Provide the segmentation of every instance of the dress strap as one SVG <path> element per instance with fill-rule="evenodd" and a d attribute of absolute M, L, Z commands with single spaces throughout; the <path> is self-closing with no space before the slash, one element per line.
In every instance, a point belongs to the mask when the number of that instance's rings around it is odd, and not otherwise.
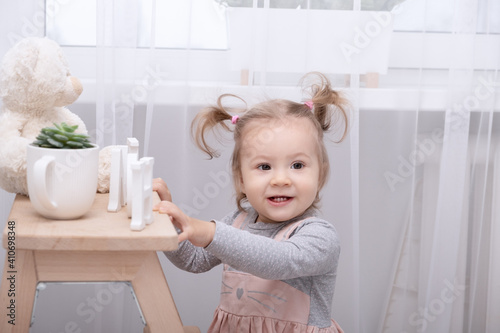
<path fill-rule="evenodd" d="M 247 217 L 248 213 L 246 212 L 241 212 L 236 218 L 232 224 L 232 226 L 239 229 L 243 229 L 244 227 L 245 218 Z"/>
<path fill-rule="evenodd" d="M 293 232 L 309 218 L 306 218 L 301 220 L 294 222 L 287 226 L 281 229 L 274 237 L 274 239 L 278 241 L 282 241 L 288 239 Z"/>

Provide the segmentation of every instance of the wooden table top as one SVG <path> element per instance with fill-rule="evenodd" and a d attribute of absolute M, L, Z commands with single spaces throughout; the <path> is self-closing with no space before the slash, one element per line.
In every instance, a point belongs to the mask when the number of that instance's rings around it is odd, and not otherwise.
<path fill-rule="evenodd" d="M 13 204 L 8 220 L 13 222 L 7 223 L 3 233 L 3 247 L 7 247 L 7 234 L 9 225 L 14 225 L 15 237 L 15 245 L 17 249 L 32 250 L 85 251 L 168 251 L 176 249 L 178 245 L 177 234 L 168 216 L 153 211 L 154 222 L 146 227 L 141 231 L 131 231 L 130 226 L 131 221 L 127 216 L 127 207 L 122 207 L 120 211 L 115 213 L 107 211 L 108 199 L 109 195 L 97 193 L 94 203 L 90 211 L 79 219 L 71 220 L 53 220 L 45 218 L 37 213 L 32 206 L 28 197 L 21 195 L 17 195 Z M 154 203 L 159 201 L 158 195 L 154 192 Z"/>

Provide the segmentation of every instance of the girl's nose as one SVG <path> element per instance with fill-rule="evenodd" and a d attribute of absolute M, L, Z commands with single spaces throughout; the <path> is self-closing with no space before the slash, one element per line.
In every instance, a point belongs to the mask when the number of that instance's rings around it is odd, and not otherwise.
<path fill-rule="evenodd" d="M 273 186 L 287 186 L 291 185 L 291 181 L 286 172 L 275 172 L 273 175 L 273 176 L 270 183 Z"/>

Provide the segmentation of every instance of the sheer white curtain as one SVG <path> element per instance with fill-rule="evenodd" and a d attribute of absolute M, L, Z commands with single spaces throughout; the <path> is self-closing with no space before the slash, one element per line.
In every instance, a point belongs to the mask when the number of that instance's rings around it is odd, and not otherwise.
<path fill-rule="evenodd" d="M 299 101 L 303 96 L 294 84 L 303 72 L 321 70 L 329 74 L 335 84 L 349 95 L 353 103 L 352 125 L 349 139 L 340 146 L 330 146 L 334 174 L 323 198 L 325 216 L 334 222 L 343 237 L 343 254 L 332 315 L 350 332 L 458 332 L 495 331 L 498 311 L 498 273 L 494 264 L 498 242 L 495 237 L 495 188 L 493 183 L 498 125 L 494 111 L 498 109 L 498 17 L 493 1 L 472 1 L 450 1 L 444 6 L 430 2 L 407 1 L 390 14 L 360 12 L 365 4 L 354 1 L 352 12 L 307 10 L 307 2 L 299 9 L 270 9 L 272 2 L 253 2 L 252 7 L 228 9 L 229 49 L 220 59 L 209 52 L 187 47 L 179 51 L 179 57 L 155 58 L 165 76 L 155 94 L 160 99 L 152 113 L 141 111 L 140 120 L 155 119 L 148 130 L 141 131 L 150 153 L 158 159 L 157 173 L 169 181 L 180 206 L 200 217 L 219 216 L 231 203 L 231 187 L 226 181 L 224 156 L 229 157 L 231 143 L 223 152 L 223 159 L 208 162 L 192 147 L 187 131 L 191 118 L 204 105 L 223 92 L 235 92 L 252 101 L 268 97 L 285 97 Z M 205 319 L 189 310 L 199 297 L 206 297 L 208 309 L 217 302 L 218 271 L 198 278 L 174 270 L 165 261 L 167 275 L 179 300 L 180 312 L 186 322 L 205 327 L 211 313 L 204 305 Z M 379 72 L 378 88 L 367 87 L 365 73 Z M 192 291 L 192 283 L 184 284 L 185 279 L 202 282 L 203 289 Z M 170 60 L 180 68 L 169 72 Z M 191 2 L 190 13 L 200 3 Z M 483 55 L 485 49 L 493 53 L 488 58 Z M 206 67 L 217 68 L 219 72 L 211 72 Z"/>
<path fill-rule="evenodd" d="M 56 1 L 47 21 L 63 45 L 79 40 L 64 49 L 73 73 L 83 81 L 84 93 L 70 109 L 83 117 L 99 145 L 122 144 L 128 136 L 136 136 L 141 143 L 141 155 L 155 157 L 155 176 L 164 178 L 171 188 L 174 201 L 192 216 L 209 219 L 221 217 L 234 206 L 228 164 L 232 146 L 229 139 L 221 149 L 221 158 L 209 161 L 193 146 L 189 133 L 190 121 L 203 106 L 214 102 L 221 93 L 236 93 L 251 103 L 270 97 L 300 101 L 305 97 L 296 83 L 309 70 L 322 70 L 350 99 L 353 105 L 350 134 L 343 144 L 328 144 L 332 168 L 331 178 L 323 193 L 322 214 L 337 227 L 343 244 L 332 314 L 346 332 L 497 332 L 500 328 L 500 182 L 499 111 L 500 9 L 496 0 L 393 1 L 347 1 L 338 6 L 336 1 L 234 1 L 97 0 L 90 20 L 67 20 L 72 10 L 84 14 L 77 1 Z M 164 269 L 183 322 L 206 331 L 219 298 L 220 269 L 195 276 L 178 270 L 160 255 Z M 12 36 L 43 35 L 36 16 L 43 6 L 36 1 L 10 4 L 1 13 L 1 56 L 12 44 Z M 106 323 L 94 322 L 89 326 L 82 322 L 83 333 L 109 329 Z M 91 22 L 83 31 L 90 31 L 90 37 L 75 36 L 70 27 Z M 124 310 L 112 319 L 123 323 L 130 314 Z M 63 12 L 67 22 L 60 23 L 51 14 Z M 9 200 L 0 212 L 7 220 Z M 2 198 L 13 200 L 11 195 L 1 191 Z"/>
<path fill-rule="evenodd" d="M 417 67 L 417 98 L 406 122 L 408 132 L 393 134 L 391 140 L 402 140 L 404 144 L 393 142 L 389 144 L 400 145 L 398 156 L 381 153 L 394 161 L 383 174 L 391 192 L 402 197 L 388 202 L 387 210 L 392 210 L 391 204 L 404 204 L 405 214 L 399 214 L 400 236 L 394 239 L 397 248 L 391 255 L 393 263 L 391 283 L 384 291 L 385 301 L 378 330 L 382 332 L 496 332 L 500 327 L 498 320 L 500 300 L 498 296 L 498 226 L 497 185 L 494 180 L 500 166 L 496 161 L 498 146 L 498 68 L 500 60 L 498 32 L 499 12 L 493 10 L 496 5 L 491 1 L 456 1 L 441 9 L 429 1 L 421 6 L 422 35 L 415 50 L 421 53 L 421 65 Z M 440 91 L 442 103 L 438 108 L 428 105 L 433 93 Z M 445 30 L 441 47 L 431 40 L 438 37 L 437 29 Z M 447 58 L 433 69 L 431 60 L 440 58 L 439 51 Z M 432 26 L 438 23 L 431 18 L 440 11 L 443 21 L 440 27 Z M 484 51 L 492 53 L 491 59 L 481 56 Z M 379 227 L 384 228 L 384 221 L 377 221 Z M 366 198 L 367 204 L 374 199 Z M 376 157 L 368 162 L 376 162 Z"/>

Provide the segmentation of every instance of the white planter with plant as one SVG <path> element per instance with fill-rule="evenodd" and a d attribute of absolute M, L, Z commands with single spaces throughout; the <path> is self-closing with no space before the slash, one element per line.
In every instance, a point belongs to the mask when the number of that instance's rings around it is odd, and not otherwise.
<path fill-rule="evenodd" d="M 27 177 L 29 196 L 32 204 L 36 211 L 45 217 L 53 219 L 76 219 L 88 212 L 92 205 L 95 197 L 97 186 L 99 155 L 99 147 L 91 143 L 87 135 L 75 132 L 78 126 L 70 126 L 63 123 L 53 127 L 44 127 L 33 143 L 27 146 Z"/>

